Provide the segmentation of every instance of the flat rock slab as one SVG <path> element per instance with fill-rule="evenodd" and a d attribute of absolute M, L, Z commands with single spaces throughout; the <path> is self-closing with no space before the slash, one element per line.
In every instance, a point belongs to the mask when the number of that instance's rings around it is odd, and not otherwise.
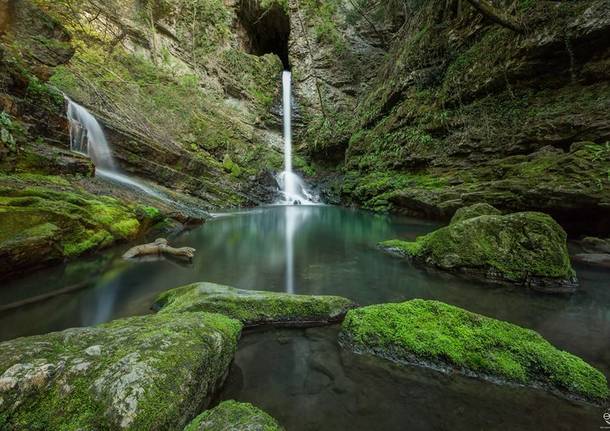
<path fill-rule="evenodd" d="M 184 313 L 143 316 L 119 320 L 95 327 L 70 329 L 65 331 L 13 340 L 0 344 L 0 430 L 181 430 L 199 412 L 207 406 L 214 393 L 226 376 L 236 348 L 242 325 L 237 321 L 218 314 L 198 313 Z"/>
<path fill-rule="evenodd" d="M 277 421 L 265 412 L 248 403 L 241 403 L 234 401 L 225 401 L 216 407 L 201 414 L 183 430 L 186 431 L 284 431 Z"/>
<path fill-rule="evenodd" d="M 176 288 L 163 293 L 157 298 L 155 306 L 162 314 L 167 313 L 201 311 L 219 313 L 241 321 L 247 327 L 267 325 L 304 327 L 325 325 L 340 322 L 348 311 L 356 306 L 354 302 L 346 298 L 334 296 L 312 296 L 260 291 L 244 290 L 216 284 L 203 282 Z"/>
<path fill-rule="evenodd" d="M 598 404 L 605 402 L 609 395 L 606 378 L 602 373 L 572 354 L 558 350 L 536 332 L 508 323 L 473 313 L 441 302 L 416 299 L 402 303 L 376 305 L 349 311 L 343 323 L 340 341 L 342 346 L 360 353 L 369 353 L 398 363 L 422 366 L 450 373 L 456 372 L 498 383 L 509 383 L 541 388 L 568 398 L 585 400 Z"/>

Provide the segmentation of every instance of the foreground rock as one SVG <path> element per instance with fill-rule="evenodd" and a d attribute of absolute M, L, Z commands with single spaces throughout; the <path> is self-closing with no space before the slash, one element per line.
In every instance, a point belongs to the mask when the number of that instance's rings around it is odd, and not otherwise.
<path fill-rule="evenodd" d="M 299 327 L 324 325 L 341 321 L 349 309 L 356 306 L 350 299 L 334 296 L 317 296 L 299 295 L 271 292 L 244 290 L 205 282 L 185 286 L 167 291 L 158 297 L 154 308 L 161 309 L 161 313 L 203 311 L 223 314 L 239 320 L 247 327 L 264 325 L 291 326 Z"/>
<path fill-rule="evenodd" d="M 221 315 L 202 313 L 182 313 L 129 318 L 90 328 L 78 328 L 45 335 L 17 339 L 0 344 L 0 429 L 72 430 L 117 429 L 142 430 L 181 430 L 191 418 L 207 406 L 217 387 L 224 381 L 235 351 L 241 328 L 241 323 Z"/>
<path fill-rule="evenodd" d="M 486 213 L 477 216 L 476 211 L 465 210 L 456 214 L 457 220 L 448 226 L 421 237 L 413 242 L 396 240 L 383 242 L 379 245 L 385 250 L 440 269 L 494 282 L 509 283 L 525 286 L 541 291 L 551 293 L 573 292 L 578 285 L 575 273 L 571 266 L 566 243 L 566 232 L 549 216 L 541 213 L 531 212 L 516 213 L 507 215 L 489 214 L 489 206 L 478 208 Z"/>
<path fill-rule="evenodd" d="M 368 353 L 396 362 L 428 367 L 447 372 L 457 372 L 495 382 L 505 382 L 545 389 L 563 396 L 599 403 L 607 400 L 609 393 L 606 379 L 603 374 L 572 354 L 558 350 L 537 333 L 506 322 L 496 320 L 436 301 L 412 300 L 404 303 L 376 305 L 349 311 L 343 324 L 340 339 L 342 345 L 357 352 Z"/>
<path fill-rule="evenodd" d="M 283 431 L 283 429 L 273 418 L 263 411 L 248 403 L 241 403 L 234 401 L 225 401 L 213 409 L 207 411 L 200 415 L 183 430 L 186 431 Z"/>

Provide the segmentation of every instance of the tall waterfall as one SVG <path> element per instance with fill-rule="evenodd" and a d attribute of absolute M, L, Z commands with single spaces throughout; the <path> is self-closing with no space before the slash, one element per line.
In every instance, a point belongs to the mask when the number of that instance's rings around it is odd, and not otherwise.
<path fill-rule="evenodd" d="M 283 109 L 284 143 L 284 171 L 278 176 L 278 181 L 283 193 L 283 197 L 282 204 L 314 204 L 314 197 L 306 190 L 304 182 L 298 175 L 293 172 L 292 153 L 292 101 L 291 82 L 292 80 L 290 71 L 284 71 L 282 76 L 283 92 Z"/>
<path fill-rule="evenodd" d="M 98 121 L 87 109 L 66 97 L 67 103 L 67 115 L 70 126 L 70 150 L 89 156 L 96 166 L 96 176 L 100 176 L 141 190 L 150 195 L 166 200 L 168 199 L 159 193 L 142 184 L 138 181 L 120 172 L 112 156 L 111 150 L 101 125 Z"/>

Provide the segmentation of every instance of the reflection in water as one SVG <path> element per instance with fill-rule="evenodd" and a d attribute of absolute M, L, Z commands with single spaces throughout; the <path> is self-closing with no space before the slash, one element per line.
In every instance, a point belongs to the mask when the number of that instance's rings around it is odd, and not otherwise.
<path fill-rule="evenodd" d="M 284 221 L 285 227 L 285 258 L 286 272 L 285 291 L 292 294 L 295 293 L 294 266 L 294 237 L 297 232 L 299 227 L 304 223 L 311 214 L 311 211 L 300 211 L 298 207 L 294 206 L 285 206 L 285 213 Z"/>
<path fill-rule="evenodd" d="M 316 328 L 303 330 L 255 331 L 242 338 L 229 378 L 219 400 L 233 399 L 253 403 L 271 414 L 289 431 L 349 430 L 354 431 L 387 430 L 458 430 L 592 430 L 599 429 L 602 409 L 581 403 L 572 403 L 541 391 L 524 388 L 495 385 L 457 375 L 447 375 L 430 370 L 413 367 L 398 367 L 372 357 L 356 355 L 341 349 L 336 342 L 338 328 Z"/>
<path fill-rule="evenodd" d="M 610 299 L 609 271 L 576 268 L 582 288 L 571 297 L 541 295 L 514 288 L 481 284 L 411 266 L 408 262 L 380 253 L 375 244 L 388 238 L 412 238 L 433 230 L 437 225 L 408 218 L 383 216 L 354 210 L 320 206 L 267 207 L 251 211 L 223 214 L 199 228 L 172 240 L 177 246 L 190 246 L 198 250 L 191 266 L 181 266 L 167 260 L 126 262 L 119 258 L 128 245 L 110 251 L 94 259 L 83 259 L 4 284 L 0 290 L 0 306 L 94 279 L 91 287 L 29 306 L 0 313 L 0 340 L 95 323 L 130 315 L 147 313 L 156 296 L 166 289 L 198 281 L 209 281 L 247 289 L 294 292 L 300 294 L 331 294 L 349 297 L 361 304 L 402 301 L 413 298 L 436 299 L 538 331 L 558 347 L 580 356 L 610 376 Z M 256 403 L 284 421 L 289 430 L 353 429 L 415 429 L 465 429 L 469 420 L 479 429 L 531 429 L 548 423 L 548 429 L 570 429 L 578 420 L 587 425 L 599 420 L 599 412 L 530 390 L 509 389 L 446 377 L 428 377 L 423 370 L 412 371 L 401 377 L 383 370 L 382 364 L 366 365 L 339 352 L 334 335 L 322 331 L 305 331 L 305 337 L 282 331 L 268 335 L 244 335 L 236 361 L 242 372 L 243 384 L 230 386 L 226 395 Z M 236 380 L 240 374 L 236 368 L 230 379 Z"/>

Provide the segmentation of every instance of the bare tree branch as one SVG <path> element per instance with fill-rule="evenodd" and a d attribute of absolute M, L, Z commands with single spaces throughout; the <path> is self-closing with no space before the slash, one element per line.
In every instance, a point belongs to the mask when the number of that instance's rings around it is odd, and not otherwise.
<path fill-rule="evenodd" d="M 524 33 L 524 28 L 511 17 L 495 7 L 487 0 L 467 0 L 470 4 L 482 14 L 489 19 L 501 25 L 518 33 Z"/>

